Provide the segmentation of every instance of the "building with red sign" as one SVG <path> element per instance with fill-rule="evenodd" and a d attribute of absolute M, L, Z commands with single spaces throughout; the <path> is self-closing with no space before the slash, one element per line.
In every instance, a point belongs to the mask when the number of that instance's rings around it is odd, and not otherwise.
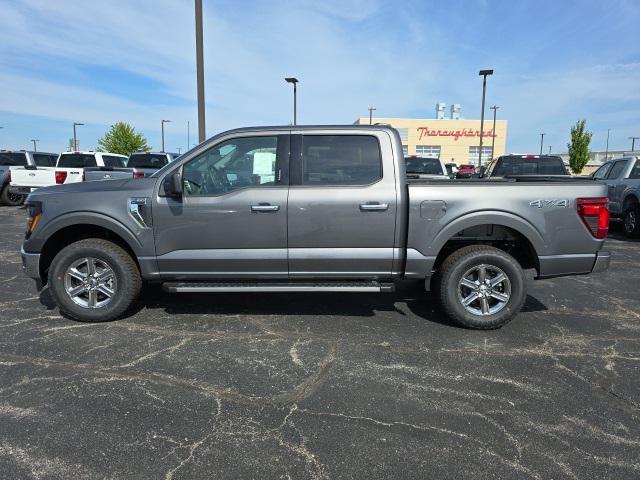
<path fill-rule="evenodd" d="M 480 135 L 480 120 L 453 119 L 447 118 L 429 119 L 389 118 L 372 118 L 373 123 L 389 124 L 397 129 L 400 134 L 405 154 L 441 158 L 445 163 L 454 162 L 458 164 L 478 163 Z M 482 164 L 487 163 L 490 159 L 504 154 L 506 146 L 507 120 L 497 120 L 494 133 L 493 128 L 493 118 L 485 118 L 483 131 Z M 369 117 L 362 117 L 355 121 L 356 124 L 369 124 Z M 495 146 L 495 152 L 492 151 L 492 142 Z"/>

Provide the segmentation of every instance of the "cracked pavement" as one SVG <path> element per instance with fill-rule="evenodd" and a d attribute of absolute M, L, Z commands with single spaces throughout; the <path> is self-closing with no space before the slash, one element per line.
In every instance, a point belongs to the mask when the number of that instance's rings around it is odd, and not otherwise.
<path fill-rule="evenodd" d="M 2 207 L 0 211 L 0 479 L 111 478 L 254 478 L 258 479 L 403 478 L 640 478 L 640 268 L 640 244 L 613 233 L 606 247 L 614 253 L 610 270 L 604 274 L 529 282 L 529 295 L 524 311 L 504 329 L 487 332 L 465 330 L 450 325 L 418 283 L 406 283 L 394 294 L 165 294 L 157 287 L 146 287 L 137 311 L 126 319 L 104 324 L 82 324 L 61 317 L 45 291 L 39 297 L 32 282 L 21 274 L 19 250 L 25 223 L 22 209 Z"/>

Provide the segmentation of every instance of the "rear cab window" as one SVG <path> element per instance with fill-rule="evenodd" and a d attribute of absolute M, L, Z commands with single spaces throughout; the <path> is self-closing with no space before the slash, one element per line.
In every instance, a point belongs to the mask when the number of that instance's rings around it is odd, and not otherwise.
<path fill-rule="evenodd" d="M 102 158 L 103 162 L 105 166 L 110 167 L 120 168 L 125 166 L 127 160 L 126 158 L 112 155 L 104 155 L 103 153 Z"/>
<path fill-rule="evenodd" d="M 448 171 L 443 171 L 441 162 L 438 158 L 416 157 L 405 157 L 406 167 L 406 173 L 411 174 L 443 175 L 447 175 Z"/>
<path fill-rule="evenodd" d="M 301 181 L 302 185 L 317 186 L 336 185 L 334 186 L 347 185 L 362 186 L 374 183 L 382 178 L 382 160 L 380 147 L 377 137 L 369 135 L 302 135 L 302 150 Z"/>
<path fill-rule="evenodd" d="M 93 167 L 97 166 L 95 155 L 96 154 L 69 153 L 71 154 L 61 154 L 57 166 L 63 168 L 76 168 Z"/>
<path fill-rule="evenodd" d="M 127 167 L 132 168 L 154 168 L 158 169 L 166 165 L 168 162 L 167 154 L 157 153 L 142 153 L 138 154 L 132 154 L 129 158 L 127 162 Z"/>
<path fill-rule="evenodd" d="M 45 154 L 33 153 L 33 158 L 36 166 L 51 167 L 55 166 L 59 155 Z"/>
<path fill-rule="evenodd" d="M 21 152 L 0 152 L 0 166 L 27 166 L 27 158 L 25 153 Z"/>
<path fill-rule="evenodd" d="M 520 156 L 510 155 L 501 157 L 492 166 L 492 168 L 489 172 L 490 176 L 525 175 L 568 175 L 561 157 L 551 156 Z"/>

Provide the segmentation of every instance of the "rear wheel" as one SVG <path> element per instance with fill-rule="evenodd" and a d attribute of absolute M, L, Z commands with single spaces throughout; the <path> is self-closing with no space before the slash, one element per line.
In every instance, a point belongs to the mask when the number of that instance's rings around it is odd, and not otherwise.
<path fill-rule="evenodd" d="M 54 259 L 49 270 L 49 288 L 53 298 L 63 314 L 78 321 L 97 322 L 114 320 L 126 312 L 137 299 L 141 286 L 140 274 L 136 263 L 126 251 L 114 243 L 100 239 L 86 239 L 74 243 L 61 250 Z"/>
<path fill-rule="evenodd" d="M 630 204 L 625 210 L 623 217 L 623 222 L 624 232 L 626 236 L 632 238 L 636 238 L 640 237 L 640 209 L 638 204 Z"/>
<path fill-rule="evenodd" d="M 526 296 L 524 272 L 516 260 L 506 253 L 494 247 L 482 245 L 474 245 L 457 250 L 444 261 L 441 269 L 439 291 L 441 304 L 448 316 L 461 325 L 476 329 L 493 329 L 501 327 L 513 319 L 523 306 Z"/>
<path fill-rule="evenodd" d="M 0 193 L 0 204 L 8 206 L 17 206 L 21 205 L 24 201 L 26 197 L 25 195 L 16 194 L 9 192 L 10 184 L 6 184 L 2 189 Z"/>

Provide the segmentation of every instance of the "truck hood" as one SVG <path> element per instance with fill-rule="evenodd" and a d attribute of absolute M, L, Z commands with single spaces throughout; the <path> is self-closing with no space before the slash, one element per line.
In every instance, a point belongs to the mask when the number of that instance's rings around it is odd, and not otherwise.
<path fill-rule="evenodd" d="M 134 196 L 150 196 L 157 181 L 157 178 L 150 178 L 128 179 L 122 179 L 82 182 L 40 188 L 30 194 L 28 200 L 40 201 L 55 196 L 60 196 L 72 194 L 98 194 L 108 192 L 122 191 Z"/>

